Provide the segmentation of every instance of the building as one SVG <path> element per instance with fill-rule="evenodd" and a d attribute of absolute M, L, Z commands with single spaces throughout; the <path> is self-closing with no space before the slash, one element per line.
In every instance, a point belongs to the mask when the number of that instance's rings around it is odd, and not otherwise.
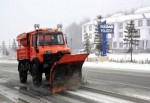
<path fill-rule="evenodd" d="M 112 16 L 105 18 L 102 19 L 102 21 L 105 21 L 106 19 L 107 24 L 113 24 L 114 26 L 114 34 L 109 34 L 107 35 L 108 39 L 108 43 L 109 43 L 111 49 L 116 52 L 125 52 L 126 49 L 130 47 L 128 45 L 124 45 L 124 41 L 123 40 L 125 35 L 124 31 L 126 30 L 127 23 L 128 23 L 132 20 L 134 20 L 135 26 L 136 30 L 137 28 L 138 33 L 140 36 L 139 41 L 140 39 L 139 44 L 136 48 L 136 52 L 150 52 L 150 7 L 143 7 L 145 8 L 140 8 L 135 11 L 134 10 L 134 14 L 126 15 L 123 13 L 113 14 Z M 84 40 L 84 36 L 86 33 L 90 36 L 90 40 L 93 44 L 94 42 L 94 38 L 95 26 L 95 20 L 94 20 L 90 22 L 82 25 L 82 43 Z"/>

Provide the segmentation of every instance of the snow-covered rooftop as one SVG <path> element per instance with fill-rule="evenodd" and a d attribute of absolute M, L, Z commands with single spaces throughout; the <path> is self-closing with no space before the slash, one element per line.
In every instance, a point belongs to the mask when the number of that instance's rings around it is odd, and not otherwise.
<path fill-rule="evenodd" d="M 134 14 L 126 15 L 124 13 L 120 13 L 114 14 L 112 16 L 105 18 L 102 19 L 102 21 L 105 21 L 106 19 L 107 23 L 108 23 L 112 24 L 110 23 L 121 22 L 133 20 L 136 20 L 144 18 L 150 18 L 150 7 L 143 7 L 145 8 L 140 8 L 135 11 Z M 86 25 L 96 24 L 96 21 L 94 20 L 92 21 L 91 21 L 87 23 L 83 24 L 83 26 Z"/>
<path fill-rule="evenodd" d="M 91 21 L 89 22 L 82 25 L 90 25 L 94 23 L 95 22 Z"/>
<path fill-rule="evenodd" d="M 150 12 L 148 13 L 146 13 L 144 14 L 146 18 L 150 18 Z"/>
<path fill-rule="evenodd" d="M 137 14 L 146 13 L 150 13 L 150 7 L 143 7 L 145 8 L 140 8 L 135 11 L 134 13 Z"/>
<path fill-rule="evenodd" d="M 114 14 L 110 17 L 116 17 L 123 16 L 125 14 L 123 13 L 116 13 L 118 14 Z"/>

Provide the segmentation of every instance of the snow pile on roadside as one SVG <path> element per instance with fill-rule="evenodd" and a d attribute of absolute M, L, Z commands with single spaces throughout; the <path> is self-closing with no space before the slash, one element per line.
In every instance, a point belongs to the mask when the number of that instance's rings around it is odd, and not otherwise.
<path fill-rule="evenodd" d="M 114 69 L 119 70 L 126 70 L 133 71 L 131 70 L 136 71 L 141 71 L 150 72 L 150 65 L 148 64 L 142 64 L 128 63 L 121 63 L 107 62 L 85 62 L 83 65 L 83 67 L 100 68 L 99 69 L 103 68 L 101 69 L 111 69 L 116 70 Z"/>
<path fill-rule="evenodd" d="M 120 53 L 116 54 L 107 54 L 107 55 L 109 58 L 109 60 L 118 60 L 119 61 L 120 60 L 129 61 L 131 57 L 132 56 L 128 53 Z M 149 60 L 150 60 L 150 53 L 133 53 L 133 57 L 132 55 L 133 59 L 134 60 L 139 61 L 144 60 L 142 61 Z M 94 54 L 91 54 L 87 57 L 90 58 L 97 58 L 99 57 Z"/>
<path fill-rule="evenodd" d="M 128 54 L 124 53 L 126 54 L 108 54 L 109 58 L 109 60 L 130 60 L 131 56 L 132 55 Z M 144 53 L 146 54 L 138 53 L 140 54 L 136 53 L 138 54 L 133 54 L 133 60 L 140 61 L 141 60 L 145 61 L 146 60 L 150 60 L 150 53 Z"/>
<path fill-rule="evenodd" d="M 89 54 L 88 58 L 96 58 L 98 57 L 94 54 Z"/>

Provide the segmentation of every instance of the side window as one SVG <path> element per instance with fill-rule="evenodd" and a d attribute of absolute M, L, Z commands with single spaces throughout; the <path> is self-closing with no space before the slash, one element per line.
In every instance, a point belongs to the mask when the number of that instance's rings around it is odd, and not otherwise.
<path fill-rule="evenodd" d="M 37 39 L 37 43 L 38 45 L 42 45 L 43 43 L 43 35 L 38 35 Z"/>
<path fill-rule="evenodd" d="M 115 42 L 113 42 L 113 48 L 117 48 L 117 43 Z"/>
<path fill-rule="evenodd" d="M 30 41 L 29 34 L 27 34 L 27 45 L 30 45 Z"/>
<path fill-rule="evenodd" d="M 123 29 L 123 23 L 120 23 L 119 26 L 120 29 Z"/>
<path fill-rule="evenodd" d="M 124 37 L 123 36 L 123 32 L 120 32 L 119 35 L 120 38 Z"/>
<path fill-rule="evenodd" d="M 89 31 L 92 31 L 92 25 L 89 26 Z"/>
<path fill-rule="evenodd" d="M 58 44 L 63 44 L 63 39 L 62 35 L 57 35 Z"/>
<path fill-rule="evenodd" d="M 35 42 L 36 36 L 34 34 L 32 37 L 32 46 L 36 47 L 35 46 Z"/>
<path fill-rule="evenodd" d="M 138 25 L 140 28 L 143 24 L 143 21 L 141 20 L 138 21 Z"/>
<path fill-rule="evenodd" d="M 150 26 L 150 20 L 147 20 L 147 26 Z"/>
<path fill-rule="evenodd" d="M 84 33 L 86 33 L 86 26 L 84 26 Z"/>

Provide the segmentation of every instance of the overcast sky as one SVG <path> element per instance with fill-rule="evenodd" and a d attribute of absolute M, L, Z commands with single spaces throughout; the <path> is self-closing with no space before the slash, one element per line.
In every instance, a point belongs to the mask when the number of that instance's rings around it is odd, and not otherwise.
<path fill-rule="evenodd" d="M 65 27 L 69 24 L 73 22 L 79 22 L 85 17 L 94 18 L 98 15 L 100 14 L 104 16 L 108 14 L 114 13 L 118 11 L 132 10 L 130 9 L 135 8 L 143 7 L 142 6 L 142 0 L 0 0 L 0 33 L 1 31 L 0 38 L 0 46 L 2 40 L 6 41 L 8 45 L 9 38 L 10 39 L 16 38 L 17 35 L 24 32 L 27 32 L 34 29 L 34 25 L 35 23 L 39 23 L 42 27 L 55 27 L 58 23 L 62 23 Z M 145 6 L 150 6 L 150 0 L 143 0 L 144 7 Z"/>

